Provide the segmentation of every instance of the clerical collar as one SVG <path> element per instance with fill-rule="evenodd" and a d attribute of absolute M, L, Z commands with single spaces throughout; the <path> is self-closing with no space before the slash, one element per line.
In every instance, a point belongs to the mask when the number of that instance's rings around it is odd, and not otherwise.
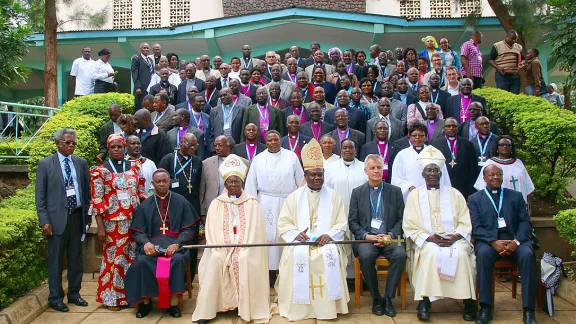
<path fill-rule="evenodd" d="M 423 151 L 421 150 L 425 147 L 421 146 L 423 147 L 417 147 L 413 145 L 412 147 L 413 147 L 416 152 L 418 152 Z"/>
<path fill-rule="evenodd" d="M 155 196 L 158 198 L 162 200 L 166 199 L 170 194 L 172 192 L 168 191 L 166 195 L 162 197 L 163 196 L 161 196 L 156 193 Z"/>
<path fill-rule="evenodd" d="M 354 160 L 350 161 L 344 161 L 343 159 L 343 163 L 347 166 L 349 166 L 353 164 L 354 162 Z"/>
<path fill-rule="evenodd" d="M 466 99 L 467 99 L 471 96 L 464 94 L 462 94 L 462 96 Z"/>
<path fill-rule="evenodd" d="M 437 120 L 438 118 L 434 119 L 429 119 L 428 121 L 432 124 L 434 124 Z"/>
<path fill-rule="evenodd" d="M 370 184 L 368 185 L 375 190 L 379 190 L 381 187 L 383 182 L 381 182 L 378 186 L 374 186 Z"/>
<path fill-rule="evenodd" d="M 297 137 L 297 135 L 290 135 L 291 138 L 296 139 Z"/>
<path fill-rule="evenodd" d="M 319 193 L 321 190 L 321 188 L 316 190 L 317 189 L 313 189 L 308 186 L 309 187 L 307 187 L 310 192 L 313 193 Z"/>
<path fill-rule="evenodd" d="M 381 144 L 385 144 L 388 142 L 386 141 L 382 141 L 378 140 L 378 143 Z"/>
<path fill-rule="evenodd" d="M 491 194 L 498 194 L 501 189 L 502 188 L 499 188 L 493 189 L 487 188 Z"/>
<path fill-rule="evenodd" d="M 252 143 L 248 142 L 246 143 L 250 146 L 255 146 L 255 143 Z"/>
<path fill-rule="evenodd" d="M 317 121 L 313 121 L 314 126 L 315 125 L 319 124 L 319 122 Z"/>
<path fill-rule="evenodd" d="M 450 141 L 454 141 L 456 138 L 457 137 L 453 137 L 447 136 L 447 137 Z"/>
<path fill-rule="evenodd" d="M 271 152 L 268 148 L 268 153 L 273 154 L 278 154 L 282 151 L 280 150 L 276 151 L 278 152 Z"/>
<path fill-rule="evenodd" d="M 440 189 L 440 185 L 434 186 L 426 185 L 427 190 L 438 190 Z"/>
<path fill-rule="evenodd" d="M 110 161 L 112 161 L 116 164 L 121 165 L 124 161 L 124 159 L 120 160 L 116 160 L 112 158 L 110 158 Z"/>

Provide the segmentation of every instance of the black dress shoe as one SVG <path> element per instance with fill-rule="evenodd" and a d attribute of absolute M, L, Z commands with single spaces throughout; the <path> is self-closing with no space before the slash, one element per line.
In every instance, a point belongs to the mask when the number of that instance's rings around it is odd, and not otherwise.
<path fill-rule="evenodd" d="M 535 319 L 535 314 L 534 310 L 530 310 L 526 309 L 525 311 L 524 309 L 523 320 L 524 324 L 537 324 L 536 317 Z"/>
<path fill-rule="evenodd" d="M 181 313 L 178 307 L 179 306 L 170 306 L 172 307 L 168 308 L 168 313 L 171 317 L 175 318 L 179 318 L 181 317 Z"/>
<path fill-rule="evenodd" d="M 87 301 L 80 297 L 79 297 L 75 300 L 68 299 L 68 303 L 71 303 L 77 306 L 83 307 L 87 307 L 89 305 Z"/>
<path fill-rule="evenodd" d="M 478 324 L 488 324 L 492 319 L 492 311 L 491 307 L 486 306 L 482 306 L 480 311 L 476 319 L 475 323 Z"/>
<path fill-rule="evenodd" d="M 430 302 L 428 298 L 423 299 L 425 300 L 420 301 L 417 307 L 417 318 L 421 320 L 429 320 L 430 318 L 429 310 L 430 308 Z"/>
<path fill-rule="evenodd" d="M 209 320 L 198 320 L 198 322 L 196 323 L 201 324 L 208 324 L 209 322 Z"/>
<path fill-rule="evenodd" d="M 379 298 L 376 299 L 375 298 L 373 302 L 372 313 L 377 316 L 381 316 L 384 315 L 384 308 L 382 300 Z"/>
<path fill-rule="evenodd" d="M 56 311 L 61 312 L 69 312 L 69 308 L 61 301 L 54 304 L 50 304 L 50 307 Z"/>
<path fill-rule="evenodd" d="M 150 312 L 152 309 L 152 302 L 150 301 L 149 300 L 148 304 L 142 303 L 137 306 L 136 318 L 143 318 L 147 316 Z"/>
<path fill-rule="evenodd" d="M 467 299 L 465 300 L 464 301 L 464 306 L 463 319 L 466 321 L 474 321 L 476 318 L 477 312 L 477 308 L 473 300 L 471 299 Z"/>
<path fill-rule="evenodd" d="M 383 305 L 384 314 L 387 316 L 391 317 L 395 317 L 396 315 L 396 311 L 394 307 L 390 298 L 388 297 L 384 297 L 382 305 Z"/>

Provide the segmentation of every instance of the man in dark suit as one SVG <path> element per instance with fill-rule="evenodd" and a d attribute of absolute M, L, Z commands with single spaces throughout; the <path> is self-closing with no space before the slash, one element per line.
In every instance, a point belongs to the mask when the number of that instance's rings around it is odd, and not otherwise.
<path fill-rule="evenodd" d="M 172 118 L 173 122 L 176 126 L 167 133 L 168 138 L 170 146 L 170 153 L 176 150 L 180 147 L 180 143 L 183 137 L 187 133 L 191 133 L 196 137 L 197 143 L 203 143 L 205 139 L 205 135 L 203 131 L 196 127 L 190 124 L 190 113 L 187 109 L 179 108 L 175 113 Z M 202 160 L 207 157 L 203 145 L 198 145 L 195 150 L 195 154 Z"/>
<path fill-rule="evenodd" d="M 428 131 L 427 134 L 427 141 L 430 143 L 443 136 L 444 119 L 439 118 L 438 114 L 439 114 L 441 108 L 440 105 L 429 102 L 425 107 L 426 119 L 426 123 Z"/>
<path fill-rule="evenodd" d="M 154 98 L 154 111 L 151 115 L 152 121 L 155 125 L 165 133 L 166 133 L 174 127 L 174 124 L 172 118 L 174 115 L 174 110 L 168 110 L 169 99 L 168 95 L 164 94 L 157 94 Z"/>
<path fill-rule="evenodd" d="M 163 157 L 171 151 L 168 138 L 165 132 L 158 128 L 152 121 L 151 115 L 149 111 L 145 109 L 141 109 L 134 114 L 134 118 L 135 126 L 137 127 L 136 136 L 140 138 L 141 144 L 141 155 L 153 161 L 157 166 Z"/>
<path fill-rule="evenodd" d="M 286 123 L 287 117 L 291 115 L 295 115 L 299 116 L 302 124 L 310 120 L 309 112 L 303 105 L 303 93 L 301 89 L 295 89 L 290 96 L 290 105 L 286 109 L 282 110 L 284 124 Z"/>
<path fill-rule="evenodd" d="M 255 124 L 251 123 L 245 126 L 244 131 L 244 136 L 247 141 L 235 145 L 233 153 L 247 160 L 251 163 L 253 158 L 260 153 L 266 150 L 266 145 L 258 141 L 259 137 L 259 132 L 258 128 Z"/>
<path fill-rule="evenodd" d="M 479 288 L 479 300 L 481 309 L 476 319 L 476 323 L 484 324 L 492 320 L 492 277 L 495 261 L 501 257 L 512 258 L 518 265 L 522 287 L 522 305 L 524 310 L 523 319 L 524 323 L 533 324 L 537 323 L 535 317 L 535 302 L 540 276 L 537 272 L 535 256 L 531 239 L 533 229 L 525 200 L 520 192 L 502 188 L 503 170 L 497 165 L 488 165 L 483 172 L 483 178 L 486 183 L 486 189 L 476 192 L 469 197 L 468 204 L 472 225 L 472 233 L 476 255 L 477 271 L 477 284 Z"/>
<path fill-rule="evenodd" d="M 394 87 L 392 82 L 387 81 L 382 83 L 381 90 L 382 95 L 381 99 L 387 98 L 389 100 L 390 108 L 390 115 L 402 122 L 401 136 L 404 136 L 407 120 L 407 105 L 399 99 L 395 98 L 394 93 Z M 377 117 L 373 115 L 378 111 L 374 109 L 372 109 L 373 114 L 372 117 Z"/>
<path fill-rule="evenodd" d="M 440 106 L 441 111 L 442 109 L 443 116 L 446 111 L 447 101 L 451 96 L 449 93 L 440 89 L 440 85 L 441 79 L 439 74 L 434 73 L 429 77 L 430 97 L 430 101 Z"/>
<path fill-rule="evenodd" d="M 380 155 L 371 154 L 366 157 L 364 170 L 368 178 L 368 182 L 354 189 L 351 196 L 349 212 L 349 227 L 356 240 L 367 240 L 400 239 L 402 235 L 402 222 L 404 210 L 404 204 L 400 188 L 383 182 L 383 162 Z M 396 291 L 406 264 L 406 254 L 405 247 L 397 244 L 389 244 L 376 243 L 372 244 L 353 244 L 353 253 L 359 257 L 363 276 L 373 298 L 372 313 L 379 316 L 384 315 L 393 317 L 397 314 L 390 300 L 395 297 Z M 382 298 L 378 288 L 378 278 L 375 265 L 375 260 L 380 255 L 384 255 L 390 262 L 389 274 L 387 279 L 385 293 Z"/>
<path fill-rule="evenodd" d="M 397 91 L 394 95 L 394 98 L 401 101 L 407 106 L 411 104 L 416 102 L 418 97 L 417 96 L 413 94 L 408 92 L 408 82 L 404 79 L 402 78 L 397 81 L 396 87 Z"/>
<path fill-rule="evenodd" d="M 337 109 L 344 109 L 348 111 L 349 123 L 350 127 L 364 133 L 366 132 L 366 120 L 362 111 L 355 107 L 349 107 L 350 102 L 350 98 L 346 90 L 340 90 L 337 95 L 337 102 L 338 106 L 333 109 L 327 110 L 324 117 L 324 121 L 335 126 L 334 115 Z"/>
<path fill-rule="evenodd" d="M 313 102 L 309 104 L 308 110 L 310 121 L 302 124 L 300 130 L 301 134 L 305 135 L 309 137 L 314 138 L 321 144 L 321 138 L 323 135 L 331 133 L 334 129 L 334 126 L 321 120 L 322 114 L 321 106 L 317 102 Z"/>
<path fill-rule="evenodd" d="M 206 83 L 202 80 L 195 77 L 196 71 L 196 67 L 194 63 L 188 63 L 185 68 L 187 79 L 181 82 L 178 87 L 177 104 L 183 103 L 188 100 L 188 89 L 193 86 L 197 87 L 198 92 L 203 92 L 206 88 Z"/>
<path fill-rule="evenodd" d="M 216 79 L 216 89 L 220 90 L 223 88 L 230 87 L 229 83 L 231 79 L 228 75 L 230 71 L 231 70 L 229 65 L 225 63 L 222 63 L 218 69 L 221 75 L 220 77 Z"/>
<path fill-rule="evenodd" d="M 366 142 L 370 142 L 374 140 L 374 132 L 375 124 L 380 121 L 385 121 L 388 127 L 388 131 L 387 136 L 390 136 L 386 140 L 394 141 L 399 139 L 404 136 L 403 131 L 402 122 L 390 114 L 391 106 L 390 98 L 383 97 L 378 103 L 378 114 L 371 119 L 367 121 L 366 126 Z"/>
<path fill-rule="evenodd" d="M 348 127 L 348 115 L 346 110 L 342 109 L 338 109 L 334 116 L 336 127 L 330 134 L 337 144 L 334 148 L 334 154 L 340 154 L 340 147 L 341 143 L 344 139 L 348 138 L 354 142 L 356 147 L 361 147 L 365 142 L 365 136 L 362 132 Z"/>
<path fill-rule="evenodd" d="M 232 136 L 235 142 L 240 142 L 243 130 L 243 126 L 242 124 L 245 107 L 237 103 L 232 103 L 232 94 L 230 89 L 222 89 L 220 96 L 221 103 L 210 111 L 210 123 L 211 127 L 210 134 L 210 141 L 213 148 L 214 146 L 214 140 L 221 135 Z"/>
<path fill-rule="evenodd" d="M 205 100 L 203 95 L 197 93 L 197 94 L 192 95 L 191 100 L 192 109 L 190 110 L 188 106 L 182 107 L 190 112 L 190 121 L 189 125 L 197 128 L 203 132 L 204 136 L 204 141 L 202 142 L 198 141 L 199 145 L 203 147 L 204 155 L 204 159 L 210 156 L 214 150 L 212 144 L 210 140 L 211 134 L 211 124 L 209 115 L 202 110 L 205 106 Z M 176 109 L 179 109 L 178 105 Z"/>
<path fill-rule="evenodd" d="M 458 127 L 458 135 L 471 141 L 477 134 L 477 130 L 475 124 L 476 119 L 481 116 L 484 109 L 481 103 L 477 101 L 473 101 L 468 107 L 469 115 L 470 113 L 470 119 L 462 123 Z M 499 133 L 497 124 L 491 121 L 490 120 L 491 127 L 490 125 L 491 132 L 497 135 Z"/>
<path fill-rule="evenodd" d="M 250 80 L 251 74 L 249 69 L 244 68 L 240 70 L 240 74 L 239 75 L 241 83 L 240 92 L 244 95 L 248 97 L 252 100 L 252 104 L 256 103 L 256 91 L 258 87 L 250 83 Z"/>
<path fill-rule="evenodd" d="M 67 254 L 68 279 L 68 302 L 80 306 L 88 306 L 87 302 L 81 298 L 80 293 L 83 271 L 82 242 L 82 235 L 86 233 L 86 227 L 91 224 L 91 217 L 88 213 L 91 197 L 88 167 L 86 160 L 73 155 L 76 145 L 76 132 L 71 129 L 60 129 L 55 133 L 54 137 L 58 152 L 41 160 L 38 164 L 36 176 L 35 201 L 40 224 L 43 234 L 47 236 L 48 246 L 49 274 L 49 294 L 48 299 L 50 307 L 59 312 L 68 312 L 69 308 L 63 303 L 64 293 L 62 286 L 62 275 L 64 254 Z"/>
<path fill-rule="evenodd" d="M 204 96 L 207 104 L 211 106 L 213 108 L 217 106 L 218 104 L 219 95 L 219 91 L 216 87 L 216 79 L 217 78 L 212 75 L 208 75 L 207 77 L 206 75 L 206 88 L 202 93 Z"/>
<path fill-rule="evenodd" d="M 345 64 L 347 73 L 349 74 L 352 73 L 356 76 L 358 80 L 360 80 L 364 77 L 363 69 L 361 66 L 354 64 L 352 52 L 346 49 L 343 53 L 343 57 L 342 59 Z"/>
<path fill-rule="evenodd" d="M 161 90 L 165 90 L 169 98 L 169 103 L 176 106 L 177 89 L 175 85 L 169 83 L 168 79 L 170 74 L 169 70 L 166 68 L 161 68 L 160 71 L 160 75 L 161 81 L 158 83 L 150 87 L 149 93 L 154 96 L 160 92 Z"/>
<path fill-rule="evenodd" d="M 283 123 L 282 125 L 282 112 L 278 108 L 268 104 L 268 93 L 264 87 L 261 87 L 256 90 L 256 95 L 257 103 L 245 108 L 242 120 L 242 130 L 248 123 L 254 123 L 260 129 L 262 134 L 261 138 L 261 142 L 264 142 L 264 138 L 265 132 L 262 131 L 277 130 L 282 136 L 285 132 Z M 260 120 L 265 118 L 267 122 L 267 125 L 261 125 Z M 244 135 L 242 132 L 239 142 L 244 141 Z"/>
<path fill-rule="evenodd" d="M 476 176 L 478 175 L 485 162 L 492 157 L 492 148 L 497 145 L 498 141 L 498 136 L 494 135 L 490 130 L 490 122 L 488 118 L 484 116 L 482 116 L 476 119 L 476 128 L 478 132 L 477 136 L 472 139 L 472 143 L 475 151 L 478 165 Z"/>
<path fill-rule="evenodd" d="M 240 91 L 241 89 L 240 81 L 238 79 L 232 78 L 229 82 L 229 87 L 232 93 L 233 99 L 233 101 L 237 103 L 246 107 L 252 104 L 252 101 L 250 97 L 245 95 Z"/>
<path fill-rule="evenodd" d="M 111 104 L 108 109 L 110 120 L 106 123 L 100 128 L 99 137 L 99 152 L 96 157 L 97 162 L 100 164 L 104 163 L 104 159 L 106 158 L 108 150 L 107 147 L 107 140 L 109 135 L 117 133 L 122 133 L 122 129 L 118 126 L 117 121 L 121 114 L 120 107 L 116 104 Z"/>
<path fill-rule="evenodd" d="M 473 188 L 476 178 L 478 161 L 472 143 L 466 139 L 457 136 L 457 123 L 456 119 L 450 117 L 444 121 L 444 131 L 445 135 L 433 142 L 431 145 L 441 151 L 445 158 L 451 185 L 461 193 L 466 198 L 477 190 Z"/>
<path fill-rule="evenodd" d="M 281 146 L 285 149 L 290 150 L 296 154 L 301 161 L 301 151 L 305 144 L 311 140 L 311 137 L 305 136 L 307 135 L 300 134 L 300 120 L 299 116 L 294 115 L 290 115 L 287 119 L 286 125 L 287 129 L 287 135 L 281 138 Z"/>
<path fill-rule="evenodd" d="M 480 102 L 483 108 L 483 115 L 487 116 L 486 105 L 487 107 L 485 98 L 476 95 L 472 93 L 472 80 L 467 78 L 463 78 L 460 83 L 460 95 L 451 96 L 451 97 L 447 99 L 446 107 L 444 110 L 444 118 L 452 117 L 457 119 L 458 121 L 462 123 L 470 119 L 467 115 L 468 111 L 468 107 L 471 103 L 476 101 Z"/>
<path fill-rule="evenodd" d="M 363 162 L 367 156 L 371 154 L 376 154 L 381 156 L 384 162 L 383 173 L 383 177 L 386 182 L 390 184 L 393 164 L 397 154 L 401 150 L 398 146 L 388 139 L 388 131 L 389 133 L 388 124 L 384 121 L 377 121 L 374 127 L 374 141 L 367 142 L 360 150 L 359 159 Z"/>
<path fill-rule="evenodd" d="M 154 72 L 154 67 L 155 65 L 153 61 L 148 55 L 150 47 L 147 43 L 142 43 L 140 46 L 140 55 L 136 55 L 132 57 L 131 64 L 131 70 L 132 78 L 134 85 L 134 91 L 136 111 L 142 108 L 142 98 L 147 95 L 147 90 L 151 80 L 152 75 Z"/>

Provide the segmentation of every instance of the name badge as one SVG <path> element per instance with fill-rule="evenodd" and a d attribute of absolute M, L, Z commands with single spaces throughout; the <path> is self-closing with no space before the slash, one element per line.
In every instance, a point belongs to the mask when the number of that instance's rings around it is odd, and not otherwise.
<path fill-rule="evenodd" d="M 383 166 L 383 170 L 388 170 L 388 163 L 384 163 Z"/>
<path fill-rule="evenodd" d="M 67 197 L 75 196 L 76 195 L 74 186 L 67 186 L 66 189 L 66 193 Z"/>
<path fill-rule="evenodd" d="M 372 219 L 371 223 L 371 227 L 375 229 L 380 229 L 383 222 L 382 220 L 376 219 Z"/>
<path fill-rule="evenodd" d="M 178 188 L 179 186 L 179 180 L 177 179 L 173 179 L 171 183 L 171 187 L 174 188 Z"/>
<path fill-rule="evenodd" d="M 478 162 L 478 166 L 483 167 L 486 165 L 486 162 Z"/>
<path fill-rule="evenodd" d="M 125 201 L 129 200 L 130 196 L 129 196 L 128 192 L 124 191 L 119 191 L 117 196 L 118 196 L 119 201 L 120 200 Z"/>
<path fill-rule="evenodd" d="M 506 223 L 504 218 L 498 218 L 498 228 L 503 228 L 507 227 Z"/>
<path fill-rule="evenodd" d="M 231 135 L 231 129 L 229 121 L 224 123 L 224 127 L 223 131 L 224 135 L 228 136 Z"/>
<path fill-rule="evenodd" d="M 224 123 L 224 130 L 229 129 L 231 128 L 230 123 L 229 121 L 228 121 Z"/>
<path fill-rule="evenodd" d="M 481 61 L 482 61 L 482 56 L 480 53 L 478 56 L 478 60 Z"/>
<path fill-rule="evenodd" d="M 269 124 L 267 123 L 262 123 L 261 128 L 261 130 L 265 130 L 267 131 L 269 127 Z"/>

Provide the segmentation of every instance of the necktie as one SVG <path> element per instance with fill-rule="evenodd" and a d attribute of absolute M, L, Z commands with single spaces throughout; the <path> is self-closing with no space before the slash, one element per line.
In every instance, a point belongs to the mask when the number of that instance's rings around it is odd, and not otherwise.
<path fill-rule="evenodd" d="M 64 158 L 65 166 L 65 171 L 66 175 L 65 182 L 66 187 L 74 187 L 74 181 L 71 174 L 71 169 L 68 158 Z M 70 195 L 72 196 L 67 196 L 66 205 L 66 207 L 70 210 L 76 209 L 77 207 L 76 195 Z"/>
<path fill-rule="evenodd" d="M 227 85 L 228 82 L 226 78 L 224 79 L 223 80 L 223 88 L 226 88 L 228 84 Z"/>
<path fill-rule="evenodd" d="M 147 57 L 148 67 L 149 65 L 149 69 L 151 76 L 154 72 L 154 65 L 151 60 L 150 57 Z"/>
<path fill-rule="evenodd" d="M 413 91 L 417 91 L 417 86 L 416 85 L 412 85 L 412 87 Z"/>

